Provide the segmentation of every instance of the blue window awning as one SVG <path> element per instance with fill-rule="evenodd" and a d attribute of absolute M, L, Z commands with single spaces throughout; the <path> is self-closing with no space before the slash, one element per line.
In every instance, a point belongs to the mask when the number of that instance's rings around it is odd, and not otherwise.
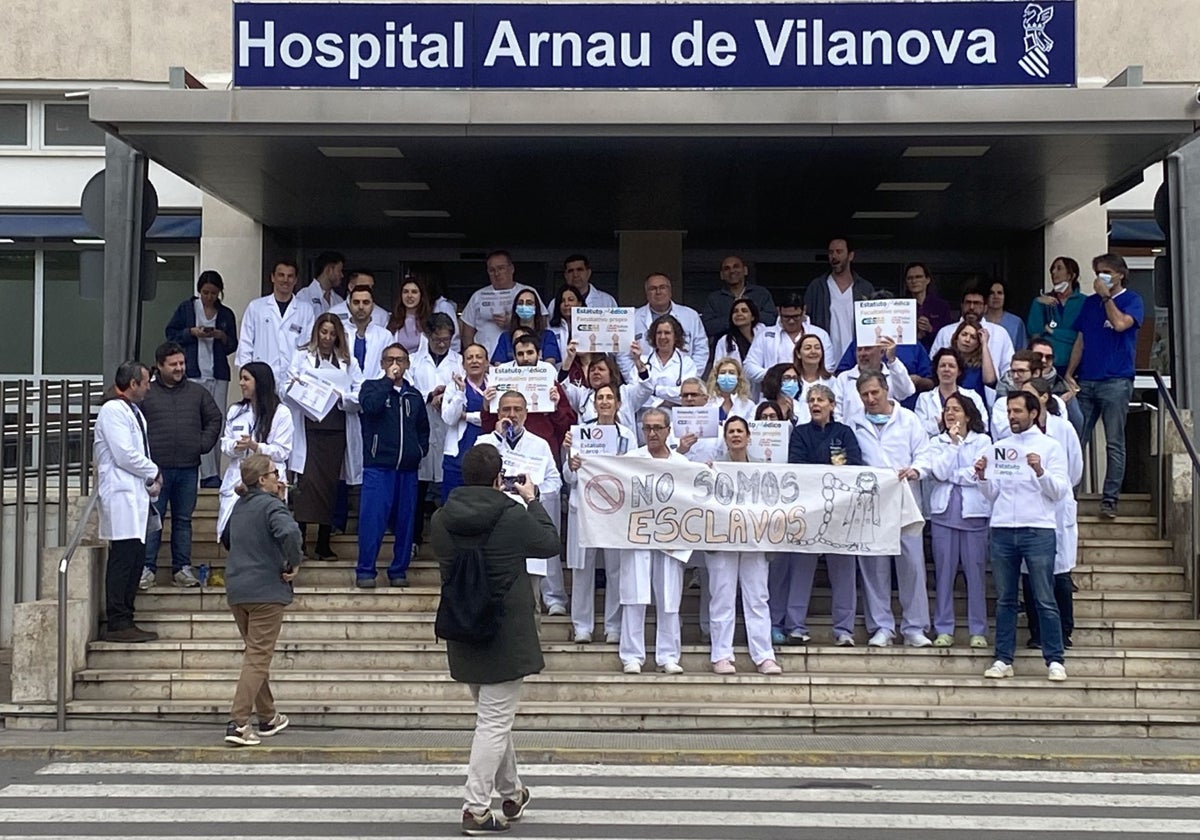
<path fill-rule="evenodd" d="M 1154 219 L 1148 218 L 1133 218 L 1131 219 L 1111 219 L 1109 226 L 1109 241 L 1116 243 L 1132 243 L 1161 245 L 1167 240 L 1165 235 Z"/>
<path fill-rule="evenodd" d="M 0 238 L 24 239 L 37 237 L 59 239 L 82 238 L 96 238 L 96 232 L 89 227 L 80 214 L 10 214 L 0 213 Z M 159 215 L 147 233 L 149 239 L 199 239 L 201 235 L 201 217 L 197 214 Z"/>

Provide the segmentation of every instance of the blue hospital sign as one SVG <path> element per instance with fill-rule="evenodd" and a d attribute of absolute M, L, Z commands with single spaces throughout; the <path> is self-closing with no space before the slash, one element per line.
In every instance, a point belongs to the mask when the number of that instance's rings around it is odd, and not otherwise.
<path fill-rule="evenodd" d="M 234 84 L 239 87 L 484 88 L 780 88 L 927 87 L 1075 85 L 1075 0 L 938 0 L 934 2 L 877 2 L 739 3 L 338 3 L 235 2 L 234 7 Z"/>

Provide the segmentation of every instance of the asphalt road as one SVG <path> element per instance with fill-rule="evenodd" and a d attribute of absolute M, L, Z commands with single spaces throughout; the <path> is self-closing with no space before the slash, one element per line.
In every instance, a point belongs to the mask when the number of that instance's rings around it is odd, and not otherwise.
<path fill-rule="evenodd" d="M 753 840 L 869 840 L 877 838 L 963 838 L 978 833 L 990 838 L 1179 838 L 1200 836 L 1200 775 L 1036 771 L 847 769 L 770 767 L 528 765 L 522 774 L 534 797 L 524 819 L 508 837 L 703 840 L 738 838 Z M 322 764 L 45 763 L 25 761 L 0 765 L 0 838 L 242 838 L 246 837 L 329 838 L 423 838 L 458 836 L 463 767 L 446 765 Z"/>

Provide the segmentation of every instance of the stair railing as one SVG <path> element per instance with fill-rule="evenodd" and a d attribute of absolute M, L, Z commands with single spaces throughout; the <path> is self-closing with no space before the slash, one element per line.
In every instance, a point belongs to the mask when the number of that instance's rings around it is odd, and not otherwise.
<path fill-rule="evenodd" d="M 67 599 L 68 573 L 71 560 L 82 541 L 92 514 L 98 504 L 99 492 L 90 494 L 66 546 L 58 567 L 57 636 L 56 705 L 57 731 L 65 731 L 66 727 L 67 657 L 67 634 L 68 612 Z"/>

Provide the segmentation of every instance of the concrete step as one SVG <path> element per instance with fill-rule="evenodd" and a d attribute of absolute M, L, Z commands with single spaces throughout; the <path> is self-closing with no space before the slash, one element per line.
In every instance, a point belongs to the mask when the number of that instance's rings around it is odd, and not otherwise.
<path fill-rule="evenodd" d="M 1097 565 L 1079 565 L 1072 573 L 1072 578 L 1079 589 L 1108 592 L 1133 591 L 1183 592 L 1186 585 L 1184 569 L 1174 566 L 1159 566 L 1101 564 Z"/>
<path fill-rule="evenodd" d="M 1086 539 L 1080 538 L 1078 562 L 1082 564 L 1110 563 L 1125 564 L 1173 564 L 1171 541 L 1152 539 L 1145 540 L 1131 539 Z"/>
<path fill-rule="evenodd" d="M 1079 528 L 1081 539 L 1132 539 L 1153 540 L 1159 538 L 1159 528 L 1155 516 L 1120 516 L 1115 520 L 1106 519 L 1094 514 L 1082 515 L 1077 515 L 1077 524 Z"/>
<path fill-rule="evenodd" d="M 432 613 L 379 611 L 357 611 L 349 618 L 345 613 L 287 611 L 284 615 L 280 639 L 285 642 L 315 641 L 333 639 L 362 642 L 388 640 L 398 642 L 435 642 Z M 1075 645 L 1086 647 L 1128 649 L 1200 649 L 1200 622 L 1188 619 L 1115 619 L 1086 617 L 1076 614 Z M 222 641 L 239 639 L 237 628 L 227 612 L 137 612 L 138 625 L 153 630 L 164 640 Z M 571 624 L 569 618 L 544 616 L 541 625 L 542 644 L 565 643 L 571 638 Z M 832 638 L 829 614 L 814 614 L 809 621 L 810 632 L 819 644 L 828 644 Z M 682 615 L 682 637 L 685 644 L 699 644 L 702 640 L 696 613 Z M 868 637 L 860 622 L 855 634 L 858 644 L 864 646 Z M 652 612 L 647 621 L 647 638 L 653 638 L 655 623 Z M 746 642 L 740 624 L 734 638 L 740 645 Z M 1022 630 L 1017 637 L 1024 644 L 1025 635 Z M 1025 626 L 1022 614 L 1018 619 L 1019 626 Z"/>
<path fill-rule="evenodd" d="M 343 620 L 352 620 L 361 612 L 390 611 L 434 612 L 440 598 L 440 589 L 428 586 L 412 586 L 402 589 L 385 587 L 386 575 L 380 572 L 380 589 L 361 590 L 351 586 L 297 586 L 290 611 L 347 611 Z M 1074 597 L 1075 615 L 1080 618 L 1191 618 L 1191 596 L 1184 592 L 1108 590 L 1080 590 Z M 196 587 L 188 589 L 163 586 L 139 593 L 136 602 L 138 611 L 161 612 L 227 612 L 224 587 Z M 810 616 L 830 615 L 831 605 L 829 592 L 816 590 L 810 602 Z M 698 612 L 700 594 L 698 588 L 684 591 L 681 609 L 685 614 Z M 965 615 L 965 597 L 961 589 L 956 592 L 956 614 Z M 989 596 L 989 614 L 994 614 L 994 603 Z M 899 615 L 899 602 L 894 598 L 894 609 Z M 597 594 L 597 603 L 602 604 L 603 594 Z"/>
<path fill-rule="evenodd" d="M 968 647 L 964 633 L 957 647 L 946 649 L 836 647 L 826 644 L 777 646 L 776 659 L 787 673 L 905 673 L 918 671 L 936 676 L 978 676 L 992 659 L 992 649 L 974 650 Z M 359 641 L 330 639 L 279 642 L 271 671 L 310 671 L 373 670 L 393 672 L 437 671 L 448 666 L 444 644 L 425 642 Z M 232 670 L 240 668 L 243 647 L 240 641 L 162 640 L 143 644 L 96 642 L 89 646 L 88 667 L 100 670 Z M 1076 646 L 1067 653 L 1071 677 L 1200 679 L 1200 650 L 1121 650 Z M 614 673 L 621 669 L 616 645 L 597 642 L 589 644 L 543 643 L 547 673 Z M 710 647 L 700 644 L 683 646 L 681 664 L 690 673 L 705 673 L 711 665 Z M 744 645 L 735 648 L 736 667 L 749 674 L 756 670 Z M 1027 672 L 1040 660 L 1040 654 L 1022 649 L 1017 655 L 1018 667 Z"/>
<path fill-rule="evenodd" d="M 1131 516 L 1138 517 L 1155 517 L 1157 513 L 1153 498 L 1149 493 L 1123 494 L 1118 505 L 1119 515 L 1117 522 L 1122 518 Z M 1078 515 L 1082 517 L 1098 515 L 1101 498 L 1100 494 L 1076 494 L 1078 505 Z"/>
<path fill-rule="evenodd" d="M 1193 712 L 1170 708 L 1133 710 L 1119 707 L 1072 708 L 1055 704 L 1014 708 L 977 707 L 965 704 L 821 705 L 798 703 L 612 703 L 606 701 L 570 704 L 522 701 L 514 727 L 521 731 L 716 731 L 765 732 L 778 731 L 853 734 L 928 735 L 932 727 L 945 735 L 1051 737 L 1200 737 L 1200 726 Z M 460 699 L 432 704 L 404 701 L 326 703 L 311 701 L 290 701 L 285 708 L 295 727 L 379 729 L 469 730 L 474 726 L 475 710 L 463 687 Z M 208 724 L 214 728 L 214 743 L 218 742 L 228 716 L 228 698 L 217 701 L 73 701 L 68 704 L 68 729 L 118 730 L 162 727 L 164 722 Z M 48 704 L 0 704 L 7 728 L 53 728 L 54 708 Z"/>
<path fill-rule="evenodd" d="M 769 678 L 754 673 L 728 676 L 697 672 L 668 677 L 648 671 L 640 675 L 543 673 L 525 678 L 523 697 L 531 702 L 592 703 L 696 703 L 728 700 L 744 704 L 763 703 L 907 705 L 920 703 L 1000 707 L 1047 706 L 1056 703 L 1078 709 L 1090 707 L 1197 710 L 1200 706 L 1200 681 L 1167 679 L 1135 680 L 1095 677 L 1052 683 L 1045 678 L 1045 666 L 1035 660 L 1019 680 L 985 680 L 981 675 L 944 677 L 920 672 L 900 674 L 786 674 Z M 431 672 L 329 671 L 279 671 L 271 674 L 272 692 L 281 704 L 304 701 L 350 702 L 404 701 L 438 703 L 460 699 L 466 690 L 444 670 Z M 75 700 L 219 700 L 232 698 L 239 676 L 238 670 L 101 670 L 88 668 L 75 675 Z"/>

